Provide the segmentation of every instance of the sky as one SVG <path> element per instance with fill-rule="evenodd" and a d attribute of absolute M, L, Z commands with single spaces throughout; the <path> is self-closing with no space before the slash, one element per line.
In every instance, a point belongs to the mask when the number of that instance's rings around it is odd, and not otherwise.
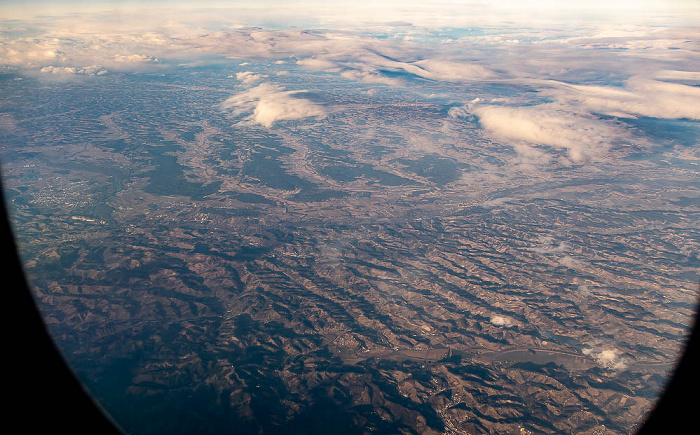
<path fill-rule="evenodd" d="M 525 2 L 517 0 L 486 1 L 482 0 L 440 0 L 428 3 L 415 0 L 395 0 L 381 1 L 363 0 L 345 1 L 319 0 L 285 1 L 273 0 L 235 1 L 194 1 L 188 0 L 160 1 L 115 0 L 93 1 L 70 0 L 13 1 L 1 0 L 0 5 L 0 18 L 30 18 L 39 15 L 54 15 L 103 11 L 108 10 L 126 14 L 141 13 L 146 9 L 193 10 L 216 9 L 220 15 L 222 10 L 231 10 L 231 18 L 244 8 L 250 15 L 282 22 L 303 20 L 316 21 L 323 25 L 335 25 L 408 20 L 415 25 L 439 26 L 444 25 L 472 25 L 516 23 L 533 24 L 575 22 L 592 19 L 619 23 L 665 22 L 676 25 L 692 25 L 700 12 L 700 2 L 692 0 L 592 0 L 576 2 L 565 2 L 553 0 L 532 0 Z"/>

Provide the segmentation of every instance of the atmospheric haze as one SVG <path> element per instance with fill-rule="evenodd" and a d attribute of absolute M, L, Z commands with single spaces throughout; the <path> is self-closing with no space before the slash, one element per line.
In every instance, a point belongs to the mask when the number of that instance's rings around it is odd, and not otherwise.
<path fill-rule="evenodd" d="M 684 343 L 695 308 L 699 267 L 700 11 L 697 1 L 587 2 L 573 4 L 542 0 L 527 2 L 277 2 L 45 2 L 0 6 L 0 152 L 7 201 L 27 274 L 48 329 L 75 372 L 108 413 L 130 434 L 306 433 L 541 433 L 628 434 L 641 424 L 660 393 Z"/>

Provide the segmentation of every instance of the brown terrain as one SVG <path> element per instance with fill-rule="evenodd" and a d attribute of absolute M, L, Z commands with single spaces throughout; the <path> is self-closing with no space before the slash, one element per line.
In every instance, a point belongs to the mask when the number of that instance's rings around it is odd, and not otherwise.
<path fill-rule="evenodd" d="M 241 125 L 209 107 L 223 98 L 221 92 L 193 89 L 186 92 L 141 78 L 128 83 L 139 100 L 119 108 L 97 107 L 100 100 L 121 102 L 119 82 L 97 89 L 63 88 L 15 116 L 24 120 L 8 135 L 24 145 L 3 163 L 9 201 L 26 268 L 48 326 L 69 362 L 110 413 L 131 433 L 518 433 L 622 434 L 631 432 L 655 402 L 683 344 L 694 309 L 698 261 L 698 216 L 696 168 L 679 166 L 671 174 L 661 161 L 686 152 L 672 145 L 636 160 L 628 149 L 612 150 L 613 157 L 590 165 L 556 166 L 535 173 L 508 162 L 513 150 L 485 138 L 476 124 L 465 119 L 446 130 L 436 104 L 399 101 L 362 102 L 360 96 L 331 95 L 344 112 L 316 122 L 281 122 L 270 129 Z M 65 101 L 60 111 L 54 97 Z M 20 89 L 7 92 L 19 99 Z"/>

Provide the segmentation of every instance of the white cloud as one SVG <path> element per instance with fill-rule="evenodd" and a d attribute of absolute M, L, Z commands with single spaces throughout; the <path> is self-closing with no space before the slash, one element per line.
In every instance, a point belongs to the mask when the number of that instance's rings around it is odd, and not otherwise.
<path fill-rule="evenodd" d="M 158 62 L 159 60 L 152 56 L 143 55 L 139 54 L 132 54 L 128 55 L 116 54 L 114 57 L 114 61 L 120 63 L 137 63 L 154 62 Z"/>
<path fill-rule="evenodd" d="M 605 368 L 613 370 L 623 370 L 627 367 L 627 363 L 624 358 L 621 357 L 618 350 L 609 348 L 603 349 L 584 348 L 582 352 L 586 355 L 590 356 L 595 359 L 598 364 Z"/>
<path fill-rule="evenodd" d="M 303 59 L 296 62 L 297 64 L 302 66 L 309 70 L 316 71 L 339 71 L 340 69 L 337 63 L 327 60 L 311 58 Z"/>
<path fill-rule="evenodd" d="M 107 72 L 104 68 L 98 65 L 91 65 L 93 66 L 77 67 L 71 67 L 49 66 L 44 67 L 39 71 L 43 73 L 61 75 L 84 75 L 97 76 L 106 74 Z"/>
<path fill-rule="evenodd" d="M 624 88 L 604 86 L 576 85 L 565 84 L 543 92 L 557 99 L 561 103 L 580 108 L 593 112 L 615 116 L 628 117 L 642 116 L 671 119 L 678 118 L 684 118 L 700 120 L 700 87 L 649 79 L 637 76 L 629 79 Z"/>
<path fill-rule="evenodd" d="M 547 160 L 541 151 L 534 149 L 529 145 L 539 146 L 543 145 L 566 151 L 569 158 L 575 162 L 581 162 L 605 154 L 609 149 L 612 142 L 622 139 L 625 132 L 617 127 L 595 118 L 568 112 L 560 106 L 544 105 L 521 107 L 493 106 L 477 106 L 470 111 L 477 115 L 482 126 L 495 138 L 512 144 L 518 154 L 531 160 Z"/>
<path fill-rule="evenodd" d="M 269 128 L 277 121 L 302 119 L 312 117 L 324 117 L 325 113 L 323 107 L 307 99 L 295 97 L 295 94 L 308 91 L 287 91 L 283 88 L 272 84 L 263 83 L 253 88 L 230 97 L 221 104 L 222 109 L 231 109 L 234 115 L 238 116 L 248 114 L 248 122 L 259 124 Z"/>
<path fill-rule="evenodd" d="M 77 29 L 71 30 L 56 28 L 39 30 L 30 37 L 12 39 L 0 37 L 0 64 L 39 69 L 46 67 L 72 68 L 72 65 L 100 65 L 110 69 L 133 68 L 137 65 L 160 62 L 154 55 L 140 53 L 157 49 L 164 53 L 170 49 L 175 49 L 177 44 L 165 44 L 166 37 L 150 32 L 138 35 L 130 34 L 89 32 L 83 33 Z"/>
<path fill-rule="evenodd" d="M 208 52 L 213 52 L 239 59 L 273 58 L 278 57 L 297 57 L 296 64 L 308 70 L 341 73 L 347 78 L 373 83 L 400 84 L 400 80 L 387 77 L 381 71 L 404 72 L 428 79 L 455 82 L 466 82 L 497 77 L 495 73 L 481 65 L 476 61 L 469 61 L 439 52 L 435 52 L 433 47 L 411 41 L 391 39 L 380 39 L 343 32 L 320 32 L 249 30 L 242 29 L 237 31 L 221 32 L 187 38 L 180 40 Z M 248 65 L 246 61 L 240 65 Z"/>
<path fill-rule="evenodd" d="M 700 81 L 700 71 L 690 71 L 668 70 L 662 70 L 654 74 L 654 78 L 662 80 L 679 80 Z"/>
<path fill-rule="evenodd" d="M 371 55 L 361 51 L 359 58 L 360 62 L 346 62 L 341 65 L 347 68 L 352 68 L 353 78 L 380 83 L 379 77 L 389 84 L 399 84 L 397 80 L 380 75 L 380 70 L 386 70 L 398 72 L 402 71 L 426 79 L 451 82 L 468 82 L 487 79 L 495 77 L 495 73 L 477 64 L 437 57 L 432 57 L 416 61 L 403 61 L 396 59 L 392 59 L 373 53 L 376 49 L 372 47 L 365 47 Z M 408 50 L 404 52 L 394 54 L 411 57 L 419 53 L 411 54 Z M 331 68 L 323 68 L 330 71 L 334 70 Z M 349 74 L 345 71 L 344 75 Z"/>
<path fill-rule="evenodd" d="M 521 42 L 519 39 L 515 39 L 510 35 L 479 35 L 477 36 L 467 36 L 459 38 L 459 41 L 463 41 L 473 43 L 485 44 L 502 46 L 507 45 L 511 45 L 518 44 Z"/>
<path fill-rule="evenodd" d="M 341 73 L 342 76 L 350 80 L 362 81 L 366 83 L 383 84 L 394 86 L 397 86 L 401 84 L 401 81 L 399 80 L 384 76 L 376 72 L 359 71 L 355 70 L 349 70 Z"/>
<path fill-rule="evenodd" d="M 490 322 L 491 323 L 496 326 L 507 327 L 509 327 L 513 325 L 512 320 L 506 317 L 496 315 L 491 317 Z"/>
<path fill-rule="evenodd" d="M 33 67 L 45 65 L 50 62 L 61 62 L 64 57 L 59 45 L 56 41 L 45 39 L 37 39 L 24 38 L 5 41 L 0 41 L 0 64 L 27 67 Z"/>
<path fill-rule="evenodd" d="M 268 77 L 267 75 L 255 73 L 253 72 L 247 71 L 245 72 L 240 72 L 236 73 L 236 78 L 245 84 L 251 84 L 262 80 Z"/>
<path fill-rule="evenodd" d="M 265 30 L 251 26 L 255 20 L 268 14 L 262 7 L 208 10 L 164 10 L 155 21 L 134 15 L 138 32 L 124 26 L 125 19 L 105 22 L 103 15 L 67 16 L 37 25 L 38 33 L 28 38 L 0 39 L 0 63 L 43 70 L 55 74 L 92 74 L 87 70 L 65 65 L 100 65 L 109 70 L 143 68 L 162 60 L 183 62 L 205 54 L 223 55 L 243 66 L 262 59 L 279 64 L 296 62 L 303 69 L 332 72 L 350 80 L 395 86 L 406 85 L 410 82 L 387 72 L 412 74 L 427 79 L 455 83 L 498 82 L 500 86 L 525 86 L 537 92 L 515 92 L 500 103 L 519 106 L 494 105 L 496 98 L 486 94 L 466 108 L 450 108 L 449 117 L 476 115 L 491 137 L 512 145 L 521 164 L 540 165 L 552 162 L 552 148 L 566 152 L 558 161 L 564 164 L 585 162 L 604 157 L 611 147 L 627 140 L 630 133 L 616 123 L 599 119 L 600 114 L 622 117 L 644 116 L 700 119 L 700 87 L 660 80 L 697 81 L 700 73 L 693 71 L 698 52 L 696 29 L 631 24 L 624 27 L 600 23 L 584 28 L 568 26 L 538 29 L 532 22 L 530 28 L 489 28 L 487 34 L 427 42 L 425 37 L 405 38 L 405 33 L 427 36 L 450 20 L 455 26 L 465 19 L 446 11 L 460 9 L 456 4 L 440 10 L 440 19 L 414 4 L 417 9 L 375 6 L 369 2 L 364 8 L 408 15 L 389 20 L 405 24 L 384 22 L 387 33 L 396 32 L 396 38 L 375 38 L 353 26 L 322 26 L 323 30 Z M 211 31 L 206 25 L 227 15 L 236 16 L 229 31 Z M 261 74 L 243 72 L 236 75 L 243 84 L 252 85 L 266 78 Z M 605 79 L 622 80 L 637 73 L 621 87 L 584 84 L 603 83 Z M 267 100 L 261 100 L 259 113 L 253 119 L 264 120 L 276 110 L 267 110 Z M 346 20 L 317 11 L 322 22 L 337 23 Z M 624 54 L 606 50 L 590 51 L 584 47 L 625 47 Z M 294 111 L 284 110 L 268 119 L 283 119 Z M 536 105 L 544 96 L 554 103 Z M 485 23 L 470 15 L 471 25 Z M 362 22 L 376 20 L 376 15 L 366 15 Z M 290 19 L 306 14 L 298 10 Z M 309 113 L 322 109 L 313 104 Z M 582 84 L 564 83 L 575 80 Z"/>
<path fill-rule="evenodd" d="M 414 72 L 418 75 L 427 78 L 455 82 L 481 80 L 492 78 L 496 75 L 492 71 L 480 65 L 461 61 L 457 61 L 431 58 L 412 63 L 422 69 Z"/>

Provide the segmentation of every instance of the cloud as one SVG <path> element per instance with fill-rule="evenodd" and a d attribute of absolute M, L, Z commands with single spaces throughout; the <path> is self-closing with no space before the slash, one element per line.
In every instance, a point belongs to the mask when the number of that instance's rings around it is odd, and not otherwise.
<path fill-rule="evenodd" d="M 239 72 L 235 75 L 237 79 L 245 84 L 251 84 L 262 80 L 268 77 L 267 75 L 255 73 L 253 72 L 247 71 L 245 72 Z"/>
<path fill-rule="evenodd" d="M 622 129 L 595 118 L 567 111 L 560 106 L 545 104 L 537 106 L 519 107 L 498 106 L 492 105 L 475 107 L 470 111 L 477 116 L 481 125 L 495 138 L 513 145 L 517 153 L 530 160 L 539 161 L 546 161 L 547 157 L 541 151 L 534 149 L 529 145 L 546 146 L 566 151 L 569 158 L 574 162 L 582 162 L 604 154 L 610 149 L 611 143 L 622 139 L 625 134 Z"/>
<path fill-rule="evenodd" d="M 558 263 L 564 266 L 575 270 L 580 269 L 586 266 L 586 262 L 574 258 L 568 255 L 566 255 L 560 259 L 559 258 Z"/>
<path fill-rule="evenodd" d="M 334 72 L 340 70 L 339 65 L 335 62 L 327 60 L 311 58 L 309 58 L 296 61 L 297 65 L 300 65 L 307 69 L 314 71 L 330 71 Z"/>
<path fill-rule="evenodd" d="M 481 205 L 482 207 L 487 208 L 497 207 L 501 206 L 505 204 L 509 204 L 509 202 L 514 200 L 514 198 L 510 197 L 498 197 L 500 198 L 496 198 L 484 201 Z"/>
<path fill-rule="evenodd" d="M 463 41 L 473 43 L 485 44 L 502 46 L 507 45 L 512 45 L 521 43 L 520 39 L 515 39 L 510 35 L 479 35 L 475 36 L 468 36 L 459 38 L 459 41 Z"/>
<path fill-rule="evenodd" d="M 679 80 L 700 81 L 700 71 L 690 71 L 668 70 L 662 70 L 654 74 L 654 79 L 667 80 Z"/>
<path fill-rule="evenodd" d="M 20 39 L 0 41 L 0 64 L 27 67 L 46 66 L 47 63 L 54 62 L 61 62 L 64 56 L 55 40 L 43 39 L 20 38 Z"/>
<path fill-rule="evenodd" d="M 269 128 L 277 121 L 302 119 L 312 117 L 324 117 L 325 113 L 323 107 L 306 99 L 294 95 L 307 91 L 288 91 L 279 86 L 264 83 L 231 97 L 221 103 L 221 108 L 232 110 L 233 115 L 240 116 L 248 113 L 248 122 L 259 124 Z"/>
<path fill-rule="evenodd" d="M 513 325 L 512 320 L 506 317 L 500 316 L 492 316 L 489 322 L 496 326 L 509 327 Z"/>
<path fill-rule="evenodd" d="M 422 69 L 422 71 L 417 71 L 417 75 L 427 78 L 455 82 L 490 79 L 496 76 L 494 72 L 478 64 L 435 58 L 418 61 L 412 64 Z"/>
<path fill-rule="evenodd" d="M 585 296 L 589 296 L 592 294 L 588 285 L 579 285 L 578 288 L 580 295 Z"/>
<path fill-rule="evenodd" d="M 605 368 L 617 371 L 627 369 L 627 363 L 625 359 L 621 357 L 618 350 L 609 348 L 605 349 L 600 349 L 586 348 L 581 351 L 586 355 L 591 356 L 600 365 Z"/>
<path fill-rule="evenodd" d="M 241 59 L 292 57 L 297 58 L 296 64 L 308 70 L 338 73 L 349 79 L 373 83 L 399 85 L 403 81 L 388 77 L 387 73 L 403 73 L 427 79 L 454 82 L 467 82 L 498 77 L 496 73 L 474 61 L 467 61 L 435 50 L 428 45 L 401 39 L 380 39 L 358 34 L 351 34 L 347 31 L 310 31 L 241 29 L 236 31 L 217 32 L 202 36 L 183 38 L 179 40 L 208 52 L 221 54 L 232 58 Z"/>
<path fill-rule="evenodd" d="M 156 62 L 160 62 L 156 57 L 138 54 L 132 54 L 128 55 L 116 54 L 114 57 L 114 61 L 120 63 L 137 63 Z"/>
<path fill-rule="evenodd" d="M 36 69 L 47 68 L 68 68 L 62 72 L 70 74 L 69 69 L 76 65 L 99 65 L 111 69 L 132 69 L 138 65 L 158 63 L 159 59 L 152 55 L 139 52 L 158 49 L 165 54 L 164 47 L 174 48 L 174 45 L 164 44 L 166 37 L 150 32 L 139 35 L 128 34 L 84 33 L 62 29 L 34 29 L 36 33 L 29 37 L 11 39 L 6 36 L 0 36 L 0 65 L 11 65 L 16 67 Z"/>
<path fill-rule="evenodd" d="M 696 120 L 700 120 L 700 88 L 693 86 L 650 79 L 637 76 L 627 80 L 625 87 L 619 87 L 563 84 L 544 93 L 555 98 L 561 103 L 584 109 L 588 111 L 607 115 L 633 118 L 639 116 L 672 119 L 684 118 Z"/>
<path fill-rule="evenodd" d="M 106 74 L 107 72 L 104 68 L 98 65 L 91 65 L 93 66 L 77 67 L 71 67 L 49 66 L 43 67 L 40 71 L 41 73 L 61 75 L 80 75 L 97 76 Z"/>
<path fill-rule="evenodd" d="M 566 251 L 570 247 L 564 242 L 557 243 L 555 239 L 551 237 L 543 237 L 539 239 L 540 245 L 534 248 L 531 248 L 531 251 L 543 254 L 560 253 Z"/>
<path fill-rule="evenodd" d="M 404 61 L 377 54 L 376 49 L 368 47 L 367 52 L 360 57 L 361 63 L 348 62 L 341 64 L 346 68 L 351 68 L 352 77 L 370 82 L 381 83 L 380 77 L 384 79 L 385 83 L 395 85 L 401 82 L 389 79 L 385 76 L 381 76 L 381 71 L 405 72 L 424 79 L 452 82 L 468 82 L 493 78 L 497 75 L 478 64 L 438 57 L 432 57 L 415 61 L 410 60 Z M 397 53 L 409 58 L 417 54 Z M 343 75 L 351 77 L 347 70 Z M 326 69 L 332 71 L 334 69 Z"/>
<path fill-rule="evenodd" d="M 383 84 L 394 86 L 399 86 L 402 81 L 395 79 L 382 75 L 375 71 L 365 71 L 349 70 L 341 73 L 341 77 L 342 76 L 350 80 L 361 81 L 366 83 Z"/>
<path fill-rule="evenodd" d="M 267 17 L 263 7 L 208 10 L 163 10 L 154 23 L 132 10 L 136 21 L 118 20 L 104 22 L 104 16 L 92 14 L 59 17 L 55 20 L 35 22 L 36 35 L 23 38 L 0 37 L 0 64 L 50 70 L 46 72 L 69 74 L 70 65 L 101 65 L 109 71 L 140 68 L 161 63 L 211 57 L 202 54 L 222 55 L 243 66 L 264 59 L 277 64 L 297 62 L 304 69 L 340 74 L 345 79 L 400 87 L 411 83 L 409 77 L 454 83 L 486 82 L 516 91 L 500 104 L 519 104 L 515 106 L 496 105 L 493 96 L 484 95 L 472 113 L 495 139 L 511 144 L 523 164 L 544 164 L 552 161 L 552 148 L 565 151 L 567 162 L 585 162 L 604 156 L 612 146 L 630 134 L 618 124 L 600 119 L 599 114 L 623 117 L 648 116 L 668 118 L 700 119 L 700 87 L 663 80 L 698 80 L 700 73 L 692 71 L 698 52 L 695 29 L 642 25 L 619 26 L 599 23 L 585 28 L 577 27 L 518 29 L 511 25 L 461 37 L 444 36 L 444 27 L 419 8 L 381 24 L 392 37 L 380 38 L 351 26 L 322 26 L 322 30 L 266 30 L 253 26 L 258 18 Z M 235 14 L 231 30 L 211 31 L 209 24 Z M 246 71 L 236 78 L 249 86 L 266 78 Z M 441 10 L 442 20 L 463 21 L 463 15 L 447 13 L 448 8 Z M 382 9 L 370 2 L 364 6 L 396 15 L 397 8 Z M 624 54 L 599 47 L 626 47 Z M 601 86 L 607 79 L 624 86 Z M 327 21 L 337 24 L 349 15 Z M 319 11 L 321 22 L 331 19 Z M 472 15 L 473 24 L 485 24 Z M 290 19 L 306 14 L 298 10 Z M 518 92 L 523 86 L 534 92 Z M 407 41 L 406 32 L 417 37 Z M 401 14 L 409 12 L 401 3 Z M 541 104 L 544 97 L 553 103 Z M 450 109 L 451 118 L 459 109 Z"/>

